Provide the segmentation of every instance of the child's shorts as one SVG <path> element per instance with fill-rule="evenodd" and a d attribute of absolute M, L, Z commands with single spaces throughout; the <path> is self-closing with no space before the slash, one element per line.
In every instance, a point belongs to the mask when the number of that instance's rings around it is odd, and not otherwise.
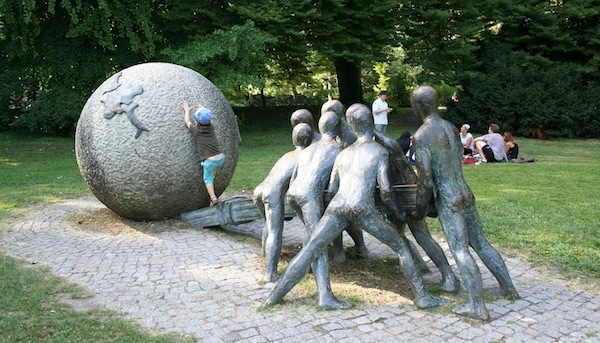
<path fill-rule="evenodd" d="M 214 169 L 215 169 L 223 165 L 225 157 L 223 153 L 221 158 L 216 160 L 207 159 L 201 162 L 201 164 L 203 168 L 203 178 L 205 185 L 212 184 L 213 184 L 214 180 Z"/>

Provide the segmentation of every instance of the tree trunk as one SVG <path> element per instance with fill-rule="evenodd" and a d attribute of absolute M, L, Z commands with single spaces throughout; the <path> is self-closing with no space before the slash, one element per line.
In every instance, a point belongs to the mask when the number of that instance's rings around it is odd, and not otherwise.
<path fill-rule="evenodd" d="M 264 88 L 261 88 L 260 92 L 261 94 L 261 98 L 262 106 L 265 107 L 266 107 L 267 103 L 266 104 L 266 99 L 264 93 Z"/>
<path fill-rule="evenodd" d="M 361 71 L 360 66 L 342 57 L 335 57 L 334 62 L 337 75 L 340 98 L 339 100 L 346 106 L 346 108 L 355 103 L 363 103 L 363 97 L 361 79 Z"/>
<path fill-rule="evenodd" d="M 299 95 L 297 89 L 297 87 L 293 82 L 291 86 L 292 90 L 292 95 L 293 97 L 292 102 L 293 104 L 297 104 L 298 102 L 298 97 Z"/>

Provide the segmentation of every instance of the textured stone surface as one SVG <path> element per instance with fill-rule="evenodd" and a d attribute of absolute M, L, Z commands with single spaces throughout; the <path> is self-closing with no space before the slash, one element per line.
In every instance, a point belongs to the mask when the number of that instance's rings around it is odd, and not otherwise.
<path fill-rule="evenodd" d="M 216 171 L 215 190 L 218 196 L 224 191 L 230 181 L 237 163 L 240 141 L 240 133 L 234 113 L 224 95 L 207 79 L 191 69 L 169 63 L 147 63 L 130 67 L 112 76 L 96 89 L 85 104 L 77 125 L 75 144 L 78 165 L 93 194 L 110 209 L 124 217 L 137 220 L 154 220 L 175 216 L 183 212 L 207 206 L 210 200 L 202 180 L 202 169 L 193 137 L 183 123 L 181 103 L 187 100 L 193 108 L 199 102 L 213 110 L 213 124 L 226 157 L 224 165 Z"/>

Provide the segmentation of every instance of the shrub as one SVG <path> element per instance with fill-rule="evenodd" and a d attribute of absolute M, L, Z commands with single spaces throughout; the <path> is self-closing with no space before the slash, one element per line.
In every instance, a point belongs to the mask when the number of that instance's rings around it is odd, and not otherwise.
<path fill-rule="evenodd" d="M 308 109 L 313 114 L 315 130 L 320 116 L 320 109 L 321 105 L 292 105 L 288 106 L 278 106 L 256 107 L 232 107 L 241 130 L 248 130 L 272 128 L 290 127 L 291 131 L 290 116 L 295 110 L 302 108 Z"/>
<path fill-rule="evenodd" d="M 28 108 L 23 110 L 21 114 L 12 124 L 13 128 L 26 130 L 34 133 L 39 133 L 47 135 L 58 135 L 63 136 L 74 135 L 77 122 L 86 101 L 86 97 L 70 89 L 61 87 L 61 89 L 56 89 L 39 93 L 36 99 Z"/>
<path fill-rule="evenodd" d="M 465 84 L 464 90 L 459 97 L 460 101 L 448 109 L 448 118 L 458 125 L 463 122 L 469 122 L 475 132 L 485 132 L 490 123 L 498 123 L 504 131 L 509 129 L 522 136 L 529 136 L 534 129 L 540 129 L 546 136 L 559 137 L 598 137 L 600 121 L 595 114 L 599 102 L 593 95 L 598 93 L 600 87 L 598 83 L 583 81 L 580 69 L 575 63 L 551 62 L 547 60 L 530 56 L 522 52 L 514 52 L 500 46 L 484 48 L 483 58 L 485 67 L 483 72 Z M 584 119 L 587 125 L 581 125 Z"/>

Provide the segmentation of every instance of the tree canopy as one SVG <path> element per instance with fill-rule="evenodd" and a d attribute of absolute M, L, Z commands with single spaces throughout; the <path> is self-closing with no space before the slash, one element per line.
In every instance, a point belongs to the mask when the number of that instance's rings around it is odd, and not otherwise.
<path fill-rule="evenodd" d="M 249 0 L 182 2 L 171 0 L 154 0 L 147 2 L 128 0 L 13 1 L 1 0 L 0 5 L 0 46 L 2 50 L 0 84 L 0 128 L 23 128 L 46 133 L 72 133 L 81 108 L 94 89 L 110 75 L 129 66 L 149 61 L 162 61 L 184 65 L 201 73 L 212 81 L 232 100 L 248 93 L 274 87 L 296 99 L 302 91 L 322 89 L 325 83 L 336 86 L 335 94 L 345 105 L 364 101 L 365 86 L 372 87 L 383 77 L 396 94 L 405 96 L 410 88 L 425 83 L 438 87 L 443 97 L 455 89 L 460 90 L 459 101 L 449 112 L 449 118 L 456 121 L 467 120 L 484 127 L 491 120 L 496 120 L 505 128 L 524 134 L 536 127 L 556 136 L 597 137 L 600 125 L 593 115 L 600 105 L 596 95 L 600 88 L 600 0 L 482 0 L 421 0 L 364 2 L 356 0 L 276 0 L 254 1 Z M 584 129 L 574 125 L 581 117 L 591 121 Z"/>

